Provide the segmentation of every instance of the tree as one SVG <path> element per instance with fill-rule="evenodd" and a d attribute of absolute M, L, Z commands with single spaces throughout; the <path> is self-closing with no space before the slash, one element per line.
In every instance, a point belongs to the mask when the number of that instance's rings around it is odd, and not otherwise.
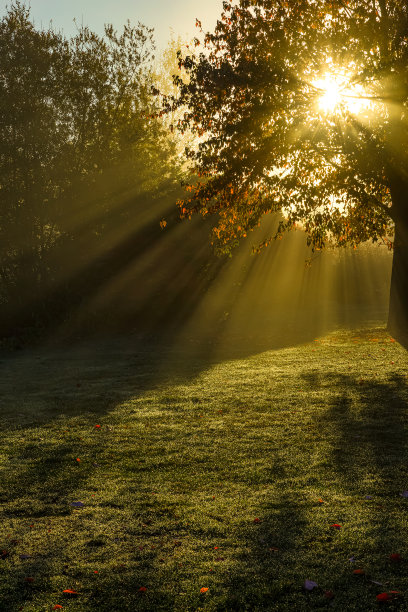
<path fill-rule="evenodd" d="M 204 50 L 179 57 L 179 65 L 187 71 L 188 80 L 175 76 L 179 96 L 165 100 L 166 110 L 184 106 L 186 110 L 178 125 L 181 132 L 189 128 L 200 138 L 198 146 L 189 148 L 187 154 L 197 179 L 186 186 L 188 193 L 180 203 L 181 216 L 189 217 L 194 213 L 215 214 L 214 241 L 219 249 L 229 251 L 268 214 L 279 211 L 282 215 L 277 232 L 257 246 L 265 246 L 271 239 L 300 224 L 312 248 L 319 249 L 330 243 L 337 246 L 356 245 L 366 240 L 383 241 L 394 249 L 390 305 L 389 328 L 394 335 L 408 334 L 408 130 L 407 115 L 408 93 L 408 4 L 403 0 L 241 0 L 234 4 L 223 2 L 223 12 L 214 32 L 204 35 Z M 203 43 L 197 38 L 195 44 L 197 48 Z M 394 242 L 389 241 L 395 228 Z"/>
<path fill-rule="evenodd" d="M 71 40 L 52 30 L 38 30 L 30 19 L 30 9 L 15 1 L 0 20 L 0 301 L 3 332 L 11 328 L 49 322 L 84 300 L 84 296 L 102 280 L 108 267 L 106 260 L 115 258 L 114 249 L 145 223 L 152 222 L 165 194 L 178 188 L 180 178 L 176 147 L 168 136 L 164 124 L 152 118 L 157 109 L 157 102 L 150 93 L 154 80 L 151 68 L 154 48 L 151 30 L 140 24 L 134 27 L 127 23 L 119 34 L 109 25 L 101 37 L 83 26 Z"/>

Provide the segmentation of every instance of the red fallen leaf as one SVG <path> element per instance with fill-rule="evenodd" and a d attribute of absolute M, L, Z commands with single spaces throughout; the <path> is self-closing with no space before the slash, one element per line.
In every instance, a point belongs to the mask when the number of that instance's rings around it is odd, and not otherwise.
<path fill-rule="evenodd" d="M 337 530 L 341 529 L 341 525 L 339 524 L 331 524 L 330 527 L 334 529 L 338 529 Z"/>
<path fill-rule="evenodd" d="M 319 499 L 317 500 L 319 504 L 323 504 L 324 502 L 325 501 L 321 498 L 317 498 Z"/>
<path fill-rule="evenodd" d="M 139 588 L 139 593 L 145 593 L 147 590 L 147 588 L 143 586 Z"/>
<path fill-rule="evenodd" d="M 357 569 L 353 571 L 354 576 L 355 575 L 359 575 L 360 576 L 365 575 L 365 571 L 362 569 Z"/>
<path fill-rule="evenodd" d="M 393 600 L 398 599 L 401 594 L 400 592 L 396 591 L 391 591 L 389 592 L 383 592 L 376 596 L 377 601 L 382 602 L 390 601 Z"/>
<path fill-rule="evenodd" d="M 100 429 L 101 427 L 101 425 L 99 424 L 95 424 L 95 429 Z"/>
<path fill-rule="evenodd" d="M 260 521 L 261 523 L 260 518 L 256 517 L 257 518 L 254 518 L 253 522 L 256 523 L 260 523 Z"/>
<path fill-rule="evenodd" d="M 334 593 L 330 590 L 326 590 L 328 591 L 324 591 L 324 596 L 327 597 L 325 598 L 330 600 L 334 598 Z"/>
<path fill-rule="evenodd" d="M 279 551 L 279 548 L 275 547 L 269 547 L 269 549 L 271 552 L 275 552 Z"/>
<path fill-rule="evenodd" d="M 98 570 L 94 570 L 94 574 L 98 574 L 99 573 Z"/>
<path fill-rule="evenodd" d="M 200 593 L 205 593 L 210 589 L 207 587 L 203 587 L 200 589 Z"/>
<path fill-rule="evenodd" d="M 76 458 L 76 460 L 78 463 L 82 460 L 80 458 Z"/>
<path fill-rule="evenodd" d="M 68 597 L 75 597 L 79 595 L 79 593 L 72 589 L 65 589 L 67 590 L 63 590 L 63 594 Z"/>
<path fill-rule="evenodd" d="M 32 577 L 25 577 L 25 582 L 30 583 L 34 582 L 34 578 Z"/>
<path fill-rule="evenodd" d="M 398 553 L 394 553 L 389 556 L 390 561 L 395 562 L 401 562 L 402 560 L 402 558 L 400 554 Z"/>

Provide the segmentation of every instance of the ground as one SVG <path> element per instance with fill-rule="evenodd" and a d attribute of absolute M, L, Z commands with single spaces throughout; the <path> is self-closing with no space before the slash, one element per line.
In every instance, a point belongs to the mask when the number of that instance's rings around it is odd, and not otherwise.
<path fill-rule="evenodd" d="M 284 611 L 321 610 L 378 610 L 377 595 L 395 590 L 401 593 L 383 607 L 406 609 L 408 598 L 408 460 L 408 360 L 406 351 L 379 326 L 351 331 L 339 330 L 301 345 L 217 355 L 191 348 L 116 342 L 61 349 L 47 348 L 2 354 L 0 386 L 2 416 L 0 446 L 0 596 L 2 612 L 53 610 L 58 605 L 71 612 L 157 610 L 273 610 Z M 318 584 L 311 591 L 305 589 L 305 580 Z"/>

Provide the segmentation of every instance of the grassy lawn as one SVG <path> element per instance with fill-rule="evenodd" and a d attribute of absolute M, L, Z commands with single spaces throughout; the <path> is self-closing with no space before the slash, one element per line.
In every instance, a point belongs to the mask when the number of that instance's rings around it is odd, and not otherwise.
<path fill-rule="evenodd" d="M 51 611 L 57 604 L 72 612 L 157 610 L 276 610 L 283 611 L 408 609 L 408 500 L 400 494 L 408 488 L 408 361 L 406 351 L 379 327 L 355 331 L 336 331 L 312 342 L 222 360 L 162 347 L 136 348 L 130 343 L 2 354 L 0 386 L 1 403 L 0 476 L 0 611 Z M 406 595 L 381 607 L 375 596 L 395 589 Z M 311 592 L 304 589 L 305 579 L 318 584 Z M 389 559 L 392 554 L 401 554 L 402 561 Z M 62 594 L 69 588 L 79 594 Z"/>

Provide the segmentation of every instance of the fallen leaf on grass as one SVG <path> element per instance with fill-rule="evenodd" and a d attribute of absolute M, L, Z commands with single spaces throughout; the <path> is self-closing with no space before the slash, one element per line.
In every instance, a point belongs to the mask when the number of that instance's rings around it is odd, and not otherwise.
<path fill-rule="evenodd" d="M 76 597 L 80 594 L 79 593 L 72 589 L 65 589 L 64 591 L 63 589 L 63 594 L 67 597 Z"/>
<path fill-rule="evenodd" d="M 304 585 L 305 590 L 310 591 L 311 591 L 315 588 L 319 586 L 318 585 L 317 583 L 310 580 L 305 580 Z"/>
<path fill-rule="evenodd" d="M 200 589 L 200 593 L 205 593 L 210 589 L 207 587 L 203 587 Z"/>
<path fill-rule="evenodd" d="M 331 524 L 330 527 L 334 529 L 338 529 L 337 530 L 341 529 L 342 526 L 339 524 Z"/>
<path fill-rule="evenodd" d="M 389 556 L 390 561 L 395 562 L 401 562 L 403 560 L 400 554 L 398 553 L 394 553 Z"/>
<path fill-rule="evenodd" d="M 353 574 L 356 575 L 361 576 L 365 575 L 365 571 L 362 569 L 357 569 L 353 571 Z"/>
<path fill-rule="evenodd" d="M 279 548 L 275 547 L 269 547 L 269 549 L 271 552 L 275 552 L 279 551 Z"/>
<path fill-rule="evenodd" d="M 101 425 L 99 424 L 95 424 L 94 428 L 96 429 L 100 429 L 101 427 Z"/>
<path fill-rule="evenodd" d="M 400 592 L 396 591 L 392 591 L 388 592 L 380 593 L 380 594 L 376 596 L 377 601 L 381 602 L 385 602 L 394 600 L 399 598 L 401 594 Z"/>
<path fill-rule="evenodd" d="M 143 586 L 139 588 L 139 593 L 145 593 L 147 590 L 147 588 Z"/>

